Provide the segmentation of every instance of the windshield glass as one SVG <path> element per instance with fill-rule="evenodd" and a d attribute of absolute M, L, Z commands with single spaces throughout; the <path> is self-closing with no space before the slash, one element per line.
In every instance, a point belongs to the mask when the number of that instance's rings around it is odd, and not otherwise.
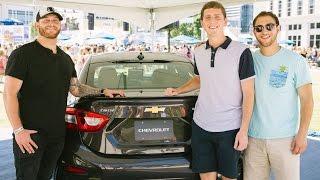
<path fill-rule="evenodd" d="M 193 67 L 191 63 L 177 62 L 170 62 L 156 63 L 152 62 L 134 63 L 131 62 L 127 63 L 119 63 L 119 64 L 107 62 L 105 63 L 95 63 L 90 65 L 87 80 L 87 84 L 91 86 L 102 88 L 121 89 L 158 89 L 170 87 L 178 87 L 184 84 L 194 76 Z"/>

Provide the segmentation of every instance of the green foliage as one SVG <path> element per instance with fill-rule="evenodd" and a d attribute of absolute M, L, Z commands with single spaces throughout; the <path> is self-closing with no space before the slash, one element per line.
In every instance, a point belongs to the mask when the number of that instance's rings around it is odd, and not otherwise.
<path fill-rule="evenodd" d="M 175 37 L 179 35 L 184 35 L 194 37 L 198 39 L 200 39 L 201 33 L 201 29 L 200 31 L 201 26 L 200 21 L 200 13 L 199 15 L 195 15 L 193 18 L 193 23 L 187 23 L 179 24 L 179 27 L 176 27 L 172 29 L 171 28 L 170 37 Z"/>
<path fill-rule="evenodd" d="M 196 36 L 193 36 L 199 39 L 201 38 L 201 28 L 200 30 L 201 26 L 200 19 L 200 14 L 199 14 L 195 16 L 194 19 L 194 24 L 193 22 L 194 28 L 194 35 Z"/>
<path fill-rule="evenodd" d="M 38 34 L 37 29 L 36 31 L 35 23 L 32 23 L 30 27 L 30 33 L 31 39 L 34 39 Z"/>

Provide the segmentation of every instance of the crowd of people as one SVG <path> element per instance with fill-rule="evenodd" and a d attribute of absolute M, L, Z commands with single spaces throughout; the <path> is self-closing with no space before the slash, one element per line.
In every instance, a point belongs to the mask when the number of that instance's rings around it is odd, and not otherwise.
<path fill-rule="evenodd" d="M 90 56 L 96 54 L 117 52 L 130 51 L 137 51 L 168 52 L 168 48 L 167 45 L 163 45 L 157 44 L 153 47 L 150 45 L 144 44 L 126 45 L 128 46 L 123 45 L 111 44 L 101 44 L 85 45 L 76 44 L 72 45 L 61 45 L 60 48 L 66 52 L 72 59 L 75 65 L 78 76 L 83 66 Z M 299 46 L 291 46 L 289 48 L 307 59 L 311 67 L 320 67 L 320 48 L 310 47 L 307 48 Z M 0 82 L 2 82 L 2 77 L 6 64 L 7 59 L 11 52 L 15 49 L 23 45 L 19 43 L 10 43 L 12 44 L 2 45 L 0 43 Z M 195 45 L 179 44 L 181 45 L 172 45 L 170 49 L 170 53 L 176 53 L 186 57 L 193 60 L 193 52 Z"/>
<path fill-rule="evenodd" d="M 126 44 L 128 45 L 120 44 L 100 44 L 82 45 L 77 43 L 72 45 L 60 45 L 59 43 L 60 48 L 70 56 L 74 63 L 78 76 L 83 66 L 90 56 L 95 54 L 108 53 L 128 51 L 138 51 L 161 52 L 168 52 L 168 46 L 161 44 L 157 44 L 153 46 L 145 43 L 139 44 Z M 320 48 L 313 47 L 291 46 L 286 47 L 303 56 L 308 62 L 311 68 L 320 67 Z M 14 49 L 18 48 L 23 44 L 19 43 L 12 43 L 8 44 L 0 44 L 0 83 L 2 83 L 2 79 L 6 65 L 7 60 L 9 56 Z M 175 44 L 170 46 L 170 52 L 179 54 L 193 60 L 193 58 L 195 44 Z M 253 51 L 257 49 L 252 44 L 250 47 Z"/>
<path fill-rule="evenodd" d="M 146 44 L 134 45 L 126 45 L 128 46 L 122 45 L 113 44 L 101 45 L 96 45 L 98 44 L 82 46 L 78 44 L 74 44 L 76 45 L 68 46 L 63 46 L 62 49 L 71 57 L 74 62 L 77 73 L 79 74 L 83 66 L 90 56 L 91 55 L 105 53 L 121 52 L 126 51 L 136 51 L 163 52 L 168 52 L 168 47 L 165 45 L 156 44 L 153 48 L 152 46 Z M 192 59 L 192 52 L 194 48 L 194 45 L 188 45 L 182 44 L 184 45 L 175 45 L 171 46 L 170 51 L 172 53 L 177 53 L 190 59 Z"/>
<path fill-rule="evenodd" d="M 90 56 L 92 55 L 104 53 L 120 52 L 127 51 L 137 51 L 168 52 L 167 45 L 163 45 L 157 44 L 153 47 L 149 45 L 145 44 L 136 45 L 130 45 L 124 46 L 126 45 L 108 44 L 103 44 L 105 45 L 100 44 L 86 45 L 75 44 L 73 45 L 60 45 L 60 48 L 70 56 L 74 63 L 78 76 L 83 66 Z M 2 78 L 6 65 L 7 60 L 13 50 L 20 47 L 23 44 L 17 43 L 10 43 L 12 44 L 2 45 L 0 43 L 0 82 L 2 82 Z M 186 45 L 174 45 L 170 47 L 170 52 L 180 54 L 188 58 L 192 59 L 192 52 L 195 45 Z"/>
<path fill-rule="evenodd" d="M 309 63 L 311 67 L 320 67 L 320 49 L 318 49 L 314 47 L 309 47 L 307 48 L 294 46 L 292 49 L 294 51 L 301 55 L 308 60 Z"/>

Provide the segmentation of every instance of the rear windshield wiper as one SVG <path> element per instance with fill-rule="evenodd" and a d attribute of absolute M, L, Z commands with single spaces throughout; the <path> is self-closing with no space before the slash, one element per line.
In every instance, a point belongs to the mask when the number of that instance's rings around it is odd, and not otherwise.
<path fill-rule="evenodd" d="M 140 61 L 126 60 L 122 60 L 120 61 L 114 61 L 111 63 L 117 63 L 115 64 L 120 63 L 136 63 Z"/>
<path fill-rule="evenodd" d="M 156 60 L 150 61 L 136 60 L 122 60 L 120 61 L 113 61 L 112 63 L 118 64 L 119 62 L 119 64 L 124 63 L 168 63 L 171 61 L 165 60 Z"/>
<path fill-rule="evenodd" d="M 109 98 L 109 97 L 102 94 L 92 94 L 90 95 L 83 96 L 80 98 L 85 98 L 83 99 L 90 98 L 101 97 L 105 97 Z M 119 95 L 121 94 L 113 94 L 115 98 L 116 97 L 123 97 Z M 127 96 L 122 96 L 125 97 Z"/>
<path fill-rule="evenodd" d="M 165 60 L 155 60 L 152 62 L 157 63 L 169 63 L 171 61 Z"/>

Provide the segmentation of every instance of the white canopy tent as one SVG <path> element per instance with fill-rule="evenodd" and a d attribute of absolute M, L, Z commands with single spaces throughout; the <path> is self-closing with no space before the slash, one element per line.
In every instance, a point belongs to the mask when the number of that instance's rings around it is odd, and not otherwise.
<path fill-rule="evenodd" d="M 188 17 L 199 13 L 204 4 L 210 0 L 0 0 L 0 2 L 4 2 L 8 3 L 17 4 L 15 3 L 30 5 L 38 7 L 43 6 L 49 6 L 67 8 L 100 14 L 122 20 L 131 23 L 148 30 L 157 30 L 167 25 L 180 19 Z M 221 3 L 226 6 L 240 4 L 245 3 L 249 3 L 257 1 L 264 1 L 262 0 L 220 0 Z"/>

